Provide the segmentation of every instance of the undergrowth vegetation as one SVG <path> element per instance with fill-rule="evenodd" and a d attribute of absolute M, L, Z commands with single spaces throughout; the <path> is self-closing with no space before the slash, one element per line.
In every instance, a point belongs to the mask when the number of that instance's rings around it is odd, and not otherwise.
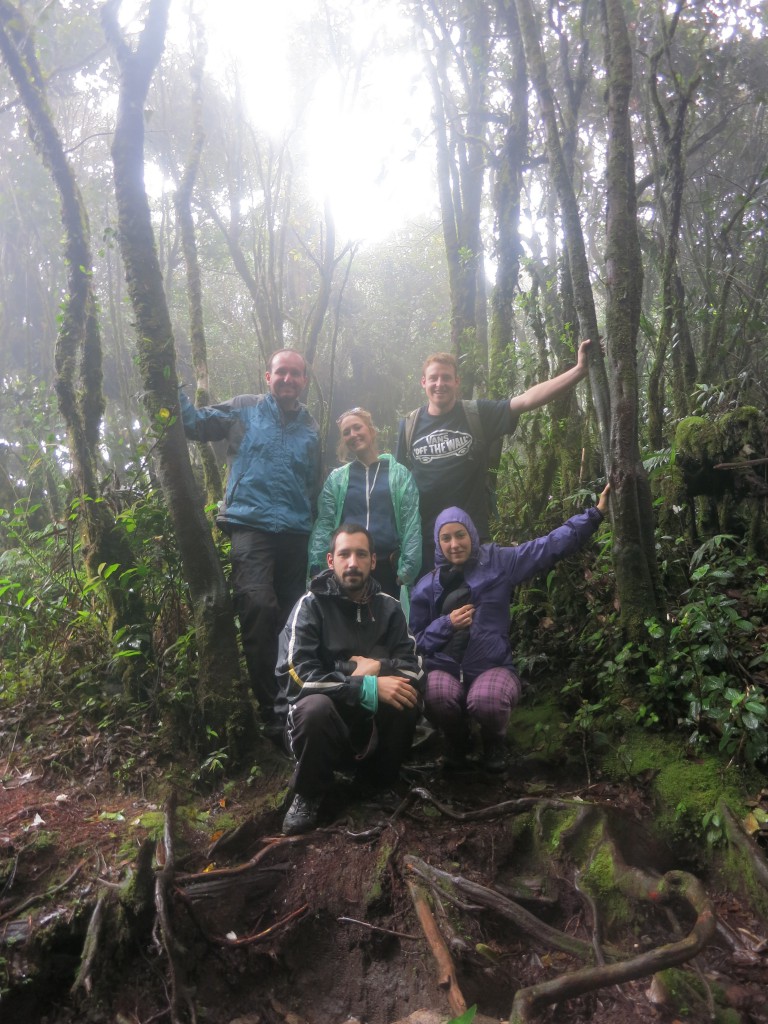
<path fill-rule="evenodd" d="M 222 778 L 228 771 L 230 751 L 212 733 L 206 755 L 196 754 L 187 740 L 195 710 L 197 643 L 169 516 L 149 470 L 149 453 L 139 446 L 133 456 L 124 451 L 123 485 L 108 477 L 96 501 L 108 501 L 130 544 L 134 566 L 102 565 L 94 578 L 87 577 L 81 557 L 77 502 L 72 500 L 61 460 L 48 449 L 60 443 L 52 429 L 48 448 L 33 440 L 16 452 L 26 468 L 27 493 L 0 510 L 0 704 L 30 709 L 18 717 L 14 746 L 45 741 L 45 729 L 74 729 L 97 737 L 105 765 L 122 786 L 145 785 L 148 763 L 170 764 L 181 755 L 198 758 L 189 774 L 201 785 Z M 718 533 L 697 544 L 658 531 L 657 548 L 667 604 L 665 621 L 647 620 L 645 641 L 626 644 L 620 626 L 612 566 L 612 531 L 604 526 L 588 548 L 512 594 L 512 640 L 520 673 L 531 686 L 527 701 L 555 700 L 560 714 L 557 726 L 589 776 L 606 752 L 618 748 L 629 729 L 683 736 L 691 757 L 714 754 L 727 763 L 763 767 L 768 759 L 768 626 L 768 569 L 736 533 Z M 501 486 L 499 538 L 505 544 L 549 531 L 594 499 L 600 480 L 553 500 L 535 516 L 524 487 Z M 104 586 L 118 579 L 120 587 L 139 589 L 146 611 L 145 623 L 111 632 Z M 139 658 L 142 683 L 139 696 L 125 685 L 125 666 Z M 59 761 L 60 771 L 77 771 L 78 748 L 76 743 Z M 226 539 L 217 537 L 226 568 Z M 539 724 L 542 744 L 549 725 Z M 30 732 L 35 715 L 40 736 Z"/>

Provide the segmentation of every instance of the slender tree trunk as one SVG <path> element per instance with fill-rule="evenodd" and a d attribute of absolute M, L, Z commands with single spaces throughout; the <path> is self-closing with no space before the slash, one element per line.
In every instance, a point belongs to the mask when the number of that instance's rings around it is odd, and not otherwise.
<path fill-rule="evenodd" d="M 672 80 L 675 89 L 671 124 L 659 93 L 658 70 L 662 57 L 669 56 L 669 46 L 677 24 L 678 9 L 669 28 L 664 21 L 665 15 L 660 13 L 662 42 L 650 57 L 649 89 L 657 124 L 663 168 L 658 181 L 658 206 L 663 226 L 661 286 L 662 312 L 653 361 L 649 372 L 648 395 L 649 442 L 652 448 L 660 449 L 664 443 L 665 372 L 669 354 L 672 349 L 673 399 L 676 417 L 680 418 L 689 412 L 689 382 L 691 349 L 684 309 L 679 293 L 682 283 L 677 270 L 679 239 L 685 178 L 685 141 L 688 112 L 702 75 L 696 73 L 686 85 L 675 76 Z M 673 346 L 673 328 L 678 325 L 678 344 Z M 668 76 L 664 74 L 664 89 L 668 88 Z M 682 350 L 688 338 L 687 352 Z"/>
<path fill-rule="evenodd" d="M 135 50 L 127 45 L 116 19 L 121 0 L 108 0 L 102 10 L 105 31 L 116 55 L 120 73 L 120 94 L 112 150 L 118 211 L 119 237 L 128 287 L 138 331 L 138 358 L 146 405 L 156 436 L 157 471 L 175 528 L 185 578 L 189 586 L 199 655 L 198 736 L 201 745 L 220 747 L 227 743 L 235 759 L 243 754 L 252 717 L 240 676 L 232 607 L 228 590 L 194 479 L 178 409 L 174 339 L 162 281 L 144 181 L 144 108 L 149 86 L 163 49 L 170 0 L 150 0 L 143 29 Z"/>
<path fill-rule="evenodd" d="M 629 117 L 629 101 L 632 83 L 632 53 L 621 0 L 604 0 L 608 95 L 607 213 L 606 282 L 608 298 L 606 313 L 612 413 L 611 429 L 612 503 L 614 518 L 614 561 L 621 604 L 622 625 L 629 639 L 646 639 L 645 619 L 662 614 L 663 602 L 656 563 L 652 503 L 647 476 L 640 457 L 638 426 L 637 336 L 639 329 L 642 287 L 642 267 L 638 234 L 633 150 Z"/>
<path fill-rule="evenodd" d="M 549 166 L 560 207 L 575 307 L 578 316 L 580 337 L 598 340 L 599 333 L 578 203 L 560 137 L 553 92 L 550 84 L 540 37 L 540 30 L 530 0 L 516 0 L 516 4 L 529 72 L 545 128 Z M 604 460 L 609 472 L 611 455 L 610 434 L 611 413 L 609 392 L 604 360 L 598 355 L 590 357 L 589 371 L 590 381 L 597 417 Z"/>
<path fill-rule="evenodd" d="M 493 200 L 496 219 L 496 248 L 497 274 L 491 300 L 491 321 L 489 345 L 489 394 L 493 397 L 509 396 L 515 383 L 510 368 L 514 361 L 513 315 L 522 251 L 519 229 L 523 168 L 527 152 L 528 134 L 528 76 L 515 6 L 505 0 L 499 0 L 499 12 L 511 52 L 512 69 L 511 73 L 508 123 L 506 127 L 501 151 L 498 156 L 494 176 Z"/>
<path fill-rule="evenodd" d="M 425 61 L 433 93 L 433 116 L 437 149 L 437 177 L 451 298 L 451 348 L 461 361 L 461 374 L 467 395 L 474 388 L 478 346 L 477 322 L 479 266 L 481 262 L 480 218 L 486 163 L 486 99 L 488 75 L 489 17 L 483 0 L 471 0 L 463 5 L 460 18 L 448 25 L 436 3 L 417 4 L 415 10 L 422 30 L 430 45 L 426 48 Z"/>
<path fill-rule="evenodd" d="M 192 86 L 192 139 L 186 164 L 174 198 L 175 210 L 180 229 L 182 248 L 185 260 L 192 357 L 196 378 L 196 404 L 203 407 L 210 404 L 210 396 L 201 279 L 194 220 L 192 213 L 192 196 L 199 169 L 204 143 L 202 82 L 203 74 L 203 58 L 199 55 L 191 68 Z M 222 479 L 213 446 L 207 442 L 199 442 L 198 447 L 202 462 L 207 503 L 212 504 L 221 500 L 223 492 Z"/>

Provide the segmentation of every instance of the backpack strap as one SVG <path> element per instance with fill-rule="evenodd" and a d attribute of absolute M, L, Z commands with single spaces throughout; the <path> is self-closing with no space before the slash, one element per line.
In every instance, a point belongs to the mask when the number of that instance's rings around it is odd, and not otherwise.
<path fill-rule="evenodd" d="M 462 400 L 462 407 L 465 415 L 470 433 L 473 439 L 473 453 L 480 453 L 481 458 L 485 458 L 485 442 L 484 433 L 479 413 L 477 400 Z"/>
<path fill-rule="evenodd" d="M 406 463 L 409 468 L 412 466 L 412 444 L 420 409 L 418 408 L 408 413 L 404 420 L 404 447 Z"/>

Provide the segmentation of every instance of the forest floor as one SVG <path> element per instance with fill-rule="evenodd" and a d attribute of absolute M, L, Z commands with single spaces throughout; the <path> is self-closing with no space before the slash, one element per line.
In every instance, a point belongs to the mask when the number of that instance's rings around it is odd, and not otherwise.
<path fill-rule="evenodd" d="M 567 866 L 547 875 L 526 854 L 514 802 L 527 797 L 583 802 L 610 813 L 626 861 L 648 871 L 689 870 L 701 877 L 720 923 L 714 940 L 684 969 L 602 989 L 542 1011 L 537 1020 L 621 1024 L 674 1024 L 682 1021 L 760 1024 L 768 1023 L 768 922 L 757 918 L 751 901 L 723 886 L 718 877 L 652 838 L 655 808 L 643 783 L 581 782 L 571 766 L 564 771 L 512 752 L 508 774 L 490 777 L 479 769 L 450 777 L 441 772 L 434 743 L 415 755 L 396 798 L 359 794 L 351 781 L 342 778 L 324 806 L 319 829 L 290 840 L 279 835 L 291 765 L 267 744 L 257 752 L 260 770 L 203 795 L 193 787 L 179 790 L 176 810 L 166 806 L 168 768 L 145 761 L 129 792 L 123 783 L 128 758 L 137 758 L 136 736 L 122 745 L 74 716 L 47 731 L 47 747 L 16 749 L 21 719 L 0 725 L 0 1018 L 4 1024 L 147 1023 L 196 1020 L 208 1024 L 388 1024 L 407 1019 L 413 1024 L 436 1024 L 453 1016 L 448 998 L 456 992 L 478 1010 L 477 1021 L 508 1019 L 515 990 L 577 969 L 583 962 L 528 935 L 500 913 L 433 891 L 430 902 L 456 973 L 456 990 L 448 985 L 414 908 L 412 864 L 419 861 L 493 888 L 562 933 L 592 944 L 600 921 Z M 144 923 L 136 915 L 127 941 L 114 942 L 115 916 L 96 934 L 93 924 L 95 907 L 105 914 L 136 869 L 141 849 L 150 850 L 153 885 L 162 876 L 168 903 Z M 627 957 L 669 942 L 691 926 L 685 912 L 641 908 L 633 921 L 605 921 L 603 941 L 616 943 Z M 459 818 L 504 802 L 510 809 L 477 821 Z M 89 926 L 97 941 L 84 951 Z M 71 991 L 84 961 L 76 993 Z"/>

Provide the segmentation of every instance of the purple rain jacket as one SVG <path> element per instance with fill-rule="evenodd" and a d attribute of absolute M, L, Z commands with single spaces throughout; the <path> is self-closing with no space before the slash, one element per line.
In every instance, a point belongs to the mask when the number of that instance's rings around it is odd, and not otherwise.
<path fill-rule="evenodd" d="M 481 544 L 472 519 L 461 509 L 452 506 L 440 513 L 435 524 L 436 569 L 419 580 L 411 594 L 410 627 L 427 670 L 442 670 L 471 682 L 483 671 L 495 667 L 514 669 L 509 638 L 511 592 L 517 584 L 551 568 L 560 560 L 579 550 L 596 531 L 605 517 L 595 506 L 575 516 L 547 535 L 514 547 L 502 547 L 494 543 Z M 470 638 L 461 665 L 444 650 L 454 632 L 448 615 L 437 615 L 437 605 L 441 593 L 440 568 L 448 563 L 438 543 L 439 530 L 446 524 L 455 522 L 463 524 L 471 536 L 472 552 L 463 572 L 471 593 L 470 601 L 476 608 L 470 631 Z"/>

